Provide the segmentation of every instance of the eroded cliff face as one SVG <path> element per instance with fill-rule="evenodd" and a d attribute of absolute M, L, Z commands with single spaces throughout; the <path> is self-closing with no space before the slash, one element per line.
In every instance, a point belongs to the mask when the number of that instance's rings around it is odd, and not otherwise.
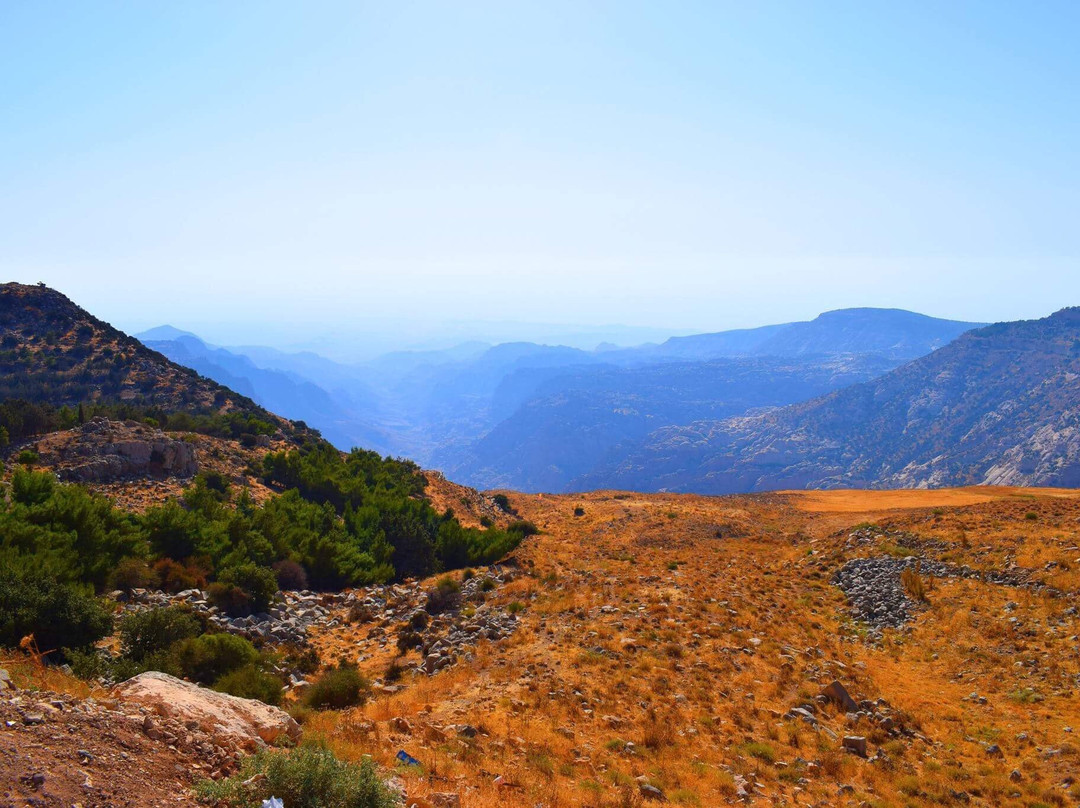
<path fill-rule="evenodd" d="M 185 440 L 173 437 L 160 430 L 132 421 L 120 422 L 98 417 L 75 429 L 50 434 L 28 444 L 39 456 L 42 463 L 54 469 L 61 479 L 82 482 L 105 482 L 134 478 L 190 478 L 199 471 L 195 445 Z"/>

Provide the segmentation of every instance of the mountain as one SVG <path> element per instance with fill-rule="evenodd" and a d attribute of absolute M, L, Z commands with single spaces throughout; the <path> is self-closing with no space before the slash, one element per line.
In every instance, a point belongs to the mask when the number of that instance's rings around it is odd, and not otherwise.
<path fill-rule="evenodd" d="M 794 356 L 845 353 L 875 353 L 900 361 L 911 360 L 943 346 L 965 332 L 985 324 L 940 319 L 900 309 L 853 308 L 826 312 L 811 321 L 767 326 L 758 328 L 673 338 L 656 347 L 653 353 L 661 356 L 702 359 L 723 356 Z"/>
<path fill-rule="evenodd" d="M 64 295 L 43 285 L 0 284 L 0 400 L 13 399 L 56 407 L 75 407 L 81 404 L 209 415 L 246 414 L 290 428 L 286 420 L 276 417 L 247 398 L 170 360 L 77 306 Z"/>
<path fill-rule="evenodd" d="M 853 383 L 873 378 L 893 368 L 896 364 L 879 356 L 800 358 L 745 358 L 649 365 L 635 368 L 588 367 L 546 380 L 531 397 L 464 452 L 460 448 L 434 457 L 454 478 L 480 488 L 506 487 L 526 491 L 564 491 L 575 479 L 617 456 L 624 446 L 638 441 L 661 425 L 688 423 L 703 418 L 720 418 L 761 407 L 776 406 L 811 398 Z"/>
<path fill-rule="evenodd" d="M 180 364 L 248 396 L 259 404 L 292 420 L 304 422 L 319 429 L 327 440 L 344 449 L 361 446 L 383 452 L 387 451 L 386 438 L 377 428 L 370 425 L 370 414 L 348 406 L 353 400 L 346 396 L 334 396 L 320 386 L 295 374 L 260 368 L 249 357 L 221 348 L 209 346 L 193 334 L 167 340 L 151 340 L 143 336 L 144 344 Z"/>
<path fill-rule="evenodd" d="M 145 343 L 151 341 L 176 340 L 187 337 L 198 339 L 197 335 L 191 332 L 182 330 L 167 324 L 166 325 L 158 326 L 134 335 L 136 338 Z"/>
<path fill-rule="evenodd" d="M 361 364 L 342 364 L 309 352 L 289 353 L 263 347 L 216 348 L 168 325 L 143 334 L 148 343 L 174 360 L 246 394 L 267 408 L 313 425 L 342 450 L 361 444 L 391 455 L 404 456 L 480 487 L 501 486 L 527 490 L 566 490 L 576 478 L 602 467 L 612 467 L 655 429 L 744 414 L 755 408 L 790 404 L 872 378 L 943 345 L 974 325 L 898 310 L 863 308 L 827 312 L 810 321 L 683 337 L 627 349 L 607 345 L 593 351 L 521 341 L 491 346 L 474 342 L 443 350 L 395 352 Z M 175 335 L 167 340 L 152 340 L 155 335 Z"/>
<path fill-rule="evenodd" d="M 876 379 L 806 402 L 763 414 L 663 428 L 652 433 L 638 449 L 611 466 L 580 478 L 576 485 L 721 493 L 791 488 L 932 487 L 975 484 L 1080 486 L 1080 308 L 1069 308 L 1041 320 L 997 324 L 966 333 L 947 346 Z"/>

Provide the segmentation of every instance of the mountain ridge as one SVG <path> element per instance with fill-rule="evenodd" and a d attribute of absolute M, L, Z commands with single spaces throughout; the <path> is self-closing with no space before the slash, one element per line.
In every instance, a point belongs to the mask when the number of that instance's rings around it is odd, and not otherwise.
<path fill-rule="evenodd" d="M 619 467 L 606 469 L 575 481 L 579 487 L 645 487 L 705 493 L 820 487 L 934 487 L 963 484 L 1080 485 L 1080 308 L 1073 307 L 1038 320 L 994 324 L 966 333 L 949 345 L 873 380 L 764 414 L 658 430 Z"/>

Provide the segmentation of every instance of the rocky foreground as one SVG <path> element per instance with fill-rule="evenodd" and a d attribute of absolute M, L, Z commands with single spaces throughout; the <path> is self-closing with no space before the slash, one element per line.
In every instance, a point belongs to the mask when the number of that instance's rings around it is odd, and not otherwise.
<path fill-rule="evenodd" d="M 303 733 L 348 759 L 373 758 L 383 772 L 399 776 L 407 805 L 518 808 L 667 804 L 1065 806 L 1077 803 L 1080 717 L 1080 493 L 1006 488 L 919 492 L 810 492 L 716 499 L 603 492 L 571 497 L 511 495 L 512 505 L 541 528 L 503 565 L 450 576 L 457 585 L 436 598 L 437 578 L 334 595 L 291 593 L 270 613 L 236 620 L 212 612 L 199 590 L 177 596 L 227 629 L 275 646 L 299 638 L 329 666 L 343 660 L 357 664 L 373 684 L 370 701 L 348 711 L 303 713 Z M 0 805 L 175 805 L 195 777 L 230 772 L 236 753 L 264 741 L 254 728 L 249 744 L 227 741 L 214 716 L 180 715 L 114 694 L 85 701 L 53 692 L 5 692 Z M 139 592 L 126 609 L 168 602 L 165 595 Z M 153 785 L 125 795 L 142 778 Z"/>

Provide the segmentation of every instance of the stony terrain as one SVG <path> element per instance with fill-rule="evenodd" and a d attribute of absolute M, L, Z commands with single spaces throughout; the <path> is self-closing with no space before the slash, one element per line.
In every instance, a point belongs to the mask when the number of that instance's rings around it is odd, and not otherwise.
<path fill-rule="evenodd" d="M 220 621 L 223 627 L 277 643 L 275 632 L 294 622 L 327 667 L 343 659 L 357 664 L 373 683 L 367 705 L 342 712 L 301 712 L 304 735 L 353 760 L 368 754 L 402 781 L 408 805 L 477 808 L 739 804 L 887 806 L 898 805 L 1068 806 L 1080 800 L 1077 786 L 1080 668 L 1080 491 L 982 488 L 933 491 L 803 492 L 719 498 L 606 492 L 560 497 L 507 494 L 512 508 L 542 528 L 500 566 L 450 575 L 460 588 L 449 602 L 429 610 L 438 579 L 360 589 L 334 596 L 292 592 L 267 620 Z M 32 804 L 35 771 L 77 785 L 78 748 L 119 765 L 124 742 L 157 751 L 135 726 L 130 737 L 84 722 L 73 736 L 40 739 L 13 708 L 4 773 L 32 779 L 10 787 L 13 805 Z M 161 759 L 212 771 L 217 764 L 173 743 L 181 757 Z M 140 805 L 170 804 L 152 791 Z M 302 693 L 305 682 L 294 679 L 289 690 Z M 143 767 L 160 765 L 148 750 Z M 199 606 L 201 592 L 181 596 Z"/>
<path fill-rule="evenodd" d="M 364 623 L 310 630 L 325 659 L 352 658 L 376 681 L 376 700 L 360 710 L 307 717 L 304 730 L 346 756 L 368 755 L 402 774 L 411 800 L 424 807 L 424 794 L 455 794 L 468 807 L 638 806 L 662 800 L 679 805 L 1070 805 L 1079 799 L 1072 783 L 1080 753 L 1071 731 L 1080 724 L 1080 623 L 1074 603 L 1080 579 L 1080 494 L 1055 490 L 966 489 L 935 492 L 812 492 L 713 499 L 601 492 L 574 497 L 509 495 L 513 506 L 545 530 L 514 553 L 521 571 L 485 599 L 493 611 L 520 603 L 516 630 L 505 639 L 472 643 L 471 657 L 433 675 L 413 672 L 428 656 L 408 648 L 402 657 Z M 855 613 L 836 576 L 857 558 L 870 563 L 890 580 L 917 564 L 925 601 L 882 595 L 883 620 L 868 623 Z M 421 767 L 401 767 L 395 756 L 404 749 Z"/>
<path fill-rule="evenodd" d="M 114 699 L 106 691 L 72 693 L 72 682 L 53 675 L 52 679 L 68 693 L 40 689 L 43 679 L 36 671 L 12 669 L 16 686 L 0 686 L 0 806 L 66 808 L 79 804 L 87 808 L 142 808 L 192 805 L 191 786 L 197 779 L 232 770 L 236 749 L 224 748 L 199 727 L 158 716 L 153 709 L 133 702 Z"/>

